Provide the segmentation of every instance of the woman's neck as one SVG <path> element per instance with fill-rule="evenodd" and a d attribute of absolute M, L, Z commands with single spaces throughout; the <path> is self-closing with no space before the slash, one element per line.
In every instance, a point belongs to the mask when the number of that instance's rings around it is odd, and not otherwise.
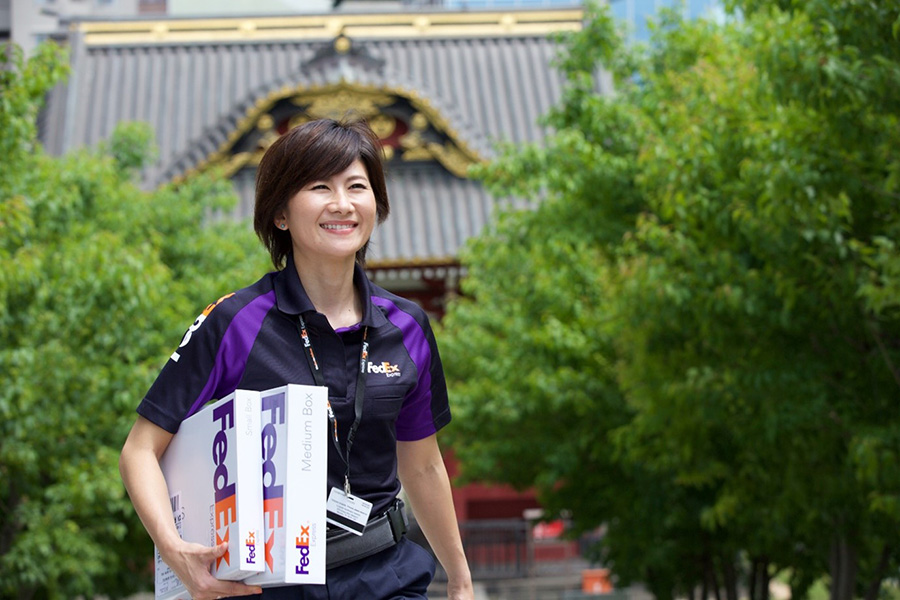
<path fill-rule="evenodd" d="M 305 261 L 295 253 L 294 261 L 298 275 L 308 296 L 318 312 L 326 316 L 333 329 L 337 329 L 354 325 L 362 320 L 362 304 L 354 285 L 354 275 L 355 261 L 325 262 Z"/>

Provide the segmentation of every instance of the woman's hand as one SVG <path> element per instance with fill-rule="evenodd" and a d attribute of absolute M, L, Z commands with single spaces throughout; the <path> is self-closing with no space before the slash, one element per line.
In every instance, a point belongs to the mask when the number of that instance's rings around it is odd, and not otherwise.
<path fill-rule="evenodd" d="M 474 591 L 471 579 L 469 578 L 464 578 L 460 581 L 448 580 L 447 593 L 448 600 L 474 600 Z"/>
<path fill-rule="evenodd" d="M 213 562 L 227 551 L 228 546 L 226 542 L 214 547 L 209 547 L 183 541 L 164 552 L 160 551 L 161 558 L 175 573 L 179 579 L 183 583 L 194 600 L 214 600 L 220 598 L 258 594 L 262 592 L 261 587 L 251 586 L 237 582 L 217 580 L 211 573 L 210 568 Z"/>

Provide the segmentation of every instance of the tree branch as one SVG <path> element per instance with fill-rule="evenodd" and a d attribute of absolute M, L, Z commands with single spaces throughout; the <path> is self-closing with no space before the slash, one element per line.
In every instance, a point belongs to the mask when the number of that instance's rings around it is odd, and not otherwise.
<path fill-rule="evenodd" d="M 872 332 L 877 346 L 881 355 L 893 377 L 895 382 L 900 388 L 900 373 L 894 365 L 889 355 L 879 332 L 872 326 Z"/>
<path fill-rule="evenodd" d="M 882 582 L 888 569 L 891 551 L 889 546 L 885 543 L 879 562 L 872 580 L 869 585 L 864 596 L 864 600 L 877 600 Z"/>

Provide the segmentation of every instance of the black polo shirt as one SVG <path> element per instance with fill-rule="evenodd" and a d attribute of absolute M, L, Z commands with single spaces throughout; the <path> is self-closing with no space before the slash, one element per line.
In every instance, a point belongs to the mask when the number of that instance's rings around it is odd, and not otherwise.
<path fill-rule="evenodd" d="M 210 306 L 195 320 L 139 405 L 138 413 L 169 432 L 176 433 L 182 421 L 208 403 L 240 388 L 262 391 L 290 383 L 315 385 L 297 326 L 299 314 L 303 314 L 338 424 L 341 447 L 345 449 L 347 433 L 354 419 L 354 403 L 363 326 L 368 326 L 369 360 L 363 416 L 356 435 L 351 456 L 351 484 L 354 493 L 373 503 L 373 516 L 382 513 L 401 489 L 397 478 L 396 441 L 414 441 L 430 436 L 451 421 L 446 384 L 436 342 L 425 312 L 417 305 L 371 283 L 358 265 L 353 279 L 364 300 L 362 323 L 335 331 L 308 299 L 290 256 L 285 270 L 268 274 L 253 285 L 226 296 Z M 333 445 L 329 443 L 328 487 L 342 487 L 345 465 Z"/>

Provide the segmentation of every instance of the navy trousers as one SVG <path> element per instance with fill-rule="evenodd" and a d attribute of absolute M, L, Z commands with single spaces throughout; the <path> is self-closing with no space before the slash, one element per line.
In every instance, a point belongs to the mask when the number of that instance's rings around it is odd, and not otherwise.
<path fill-rule="evenodd" d="M 397 545 L 367 558 L 327 571 L 325 585 L 312 585 L 265 588 L 261 596 L 263 600 L 419 600 L 427 599 L 427 589 L 433 579 L 436 565 L 431 553 L 404 537 Z M 259 596 L 249 596 L 243 598 L 252 599 Z"/>

